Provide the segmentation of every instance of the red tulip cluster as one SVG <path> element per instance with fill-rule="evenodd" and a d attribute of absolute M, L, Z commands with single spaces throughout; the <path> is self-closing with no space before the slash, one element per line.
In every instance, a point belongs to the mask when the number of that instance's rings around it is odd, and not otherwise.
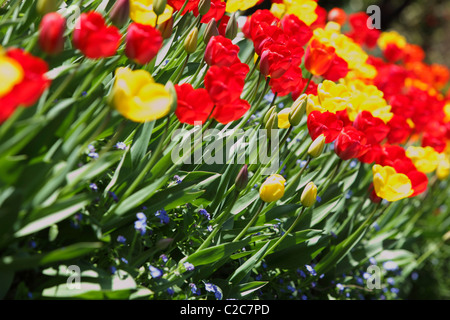
<path fill-rule="evenodd" d="M 205 62 L 210 66 L 204 78 L 205 89 L 195 89 L 191 86 L 186 84 L 180 86 L 176 86 L 178 97 L 178 105 L 176 113 L 179 120 L 183 123 L 193 124 L 196 122 L 204 123 L 210 116 L 219 122 L 225 124 L 240 118 L 251 108 L 247 101 L 240 98 L 242 92 L 245 84 L 245 79 L 249 69 L 248 65 L 241 63 L 238 57 L 239 47 L 233 44 L 230 40 L 219 35 L 211 38 L 207 46 L 205 53 Z"/>

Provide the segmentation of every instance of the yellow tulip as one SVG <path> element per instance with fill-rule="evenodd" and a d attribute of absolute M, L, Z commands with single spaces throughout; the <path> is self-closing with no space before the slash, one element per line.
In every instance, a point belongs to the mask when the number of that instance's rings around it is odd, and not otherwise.
<path fill-rule="evenodd" d="M 385 50 L 388 44 L 393 44 L 397 45 L 398 48 L 403 48 L 405 47 L 407 43 L 406 38 L 395 31 L 390 31 L 388 32 L 382 32 L 379 37 L 377 41 L 377 43 L 380 48 L 380 49 Z"/>
<path fill-rule="evenodd" d="M 158 19 L 156 14 L 153 9 L 153 0 L 130 0 L 130 17 L 133 21 L 141 24 L 155 26 L 157 21 L 158 21 L 158 24 L 162 23 L 168 20 L 172 17 L 173 11 L 173 7 L 166 5 L 165 9 L 161 15 L 159 15 Z"/>
<path fill-rule="evenodd" d="M 406 151 L 406 156 L 411 159 L 417 169 L 418 170 L 424 173 L 428 173 L 433 172 L 437 168 L 439 161 L 439 155 L 433 148 L 429 146 L 425 147 L 421 147 L 409 146 Z"/>
<path fill-rule="evenodd" d="M 447 155 L 443 153 L 439 154 L 439 160 L 436 172 L 436 174 L 439 180 L 443 180 L 447 178 L 450 174 L 450 160 L 448 156 L 447 158 Z"/>
<path fill-rule="evenodd" d="M 301 198 L 301 202 L 304 207 L 310 207 L 314 205 L 316 201 L 317 197 L 317 191 L 318 191 L 317 187 L 313 182 L 309 182 L 305 187 L 302 193 Z"/>
<path fill-rule="evenodd" d="M 412 184 L 409 178 L 405 174 L 397 173 L 393 167 L 387 166 L 374 165 L 372 168 L 373 176 L 373 183 L 375 192 L 377 196 L 391 202 L 396 201 L 408 197 L 413 194 Z"/>
<path fill-rule="evenodd" d="M 22 81 L 24 76 L 24 71 L 20 64 L 15 60 L 5 56 L 0 56 L 0 98 L 4 96 L 10 92 L 13 88 L 16 85 Z"/>
<path fill-rule="evenodd" d="M 350 92 L 346 85 L 340 83 L 338 84 L 332 81 L 328 80 L 324 80 L 318 87 L 318 96 L 319 104 L 327 111 L 334 113 L 344 110 L 348 107 L 349 103 L 350 96 Z"/>
<path fill-rule="evenodd" d="M 172 101 L 171 96 L 164 85 L 156 83 L 148 72 L 144 70 L 138 70 L 134 71 L 128 68 L 121 67 L 116 70 L 116 76 L 113 90 L 112 103 L 115 109 L 125 117 L 135 122 L 141 122 L 152 121 L 164 117 L 169 113 Z"/>
<path fill-rule="evenodd" d="M 291 108 L 285 108 L 279 112 L 278 115 L 278 128 L 281 129 L 285 129 L 290 127 L 289 114 L 290 116 Z"/>
<path fill-rule="evenodd" d="M 270 10 L 276 17 L 281 18 L 285 15 L 292 14 L 296 16 L 302 21 L 309 26 L 316 21 L 318 17 L 315 11 L 317 7 L 317 2 L 312 0 L 283 0 L 283 3 L 273 3 Z"/>
<path fill-rule="evenodd" d="M 285 185 L 284 185 L 286 181 L 282 175 L 276 174 L 271 174 L 265 181 L 261 186 L 259 191 L 261 199 L 265 202 L 271 202 L 276 201 L 282 198 L 284 194 L 285 190 Z"/>
<path fill-rule="evenodd" d="M 231 13 L 241 10 L 242 11 L 244 11 L 256 5 L 259 0 L 228 0 L 226 3 L 226 12 Z"/>

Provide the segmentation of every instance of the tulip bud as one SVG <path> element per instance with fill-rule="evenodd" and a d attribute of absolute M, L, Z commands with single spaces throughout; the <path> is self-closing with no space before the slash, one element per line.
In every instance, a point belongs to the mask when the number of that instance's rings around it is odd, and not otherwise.
<path fill-rule="evenodd" d="M 290 127 L 289 117 L 291 110 L 291 108 L 285 108 L 279 112 L 278 115 L 278 128 L 282 129 L 286 129 Z"/>
<path fill-rule="evenodd" d="M 163 39 L 167 39 L 171 37 L 173 29 L 174 20 L 172 16 L 171 18 L 159 24 L 158 24 L 157 28 L 160 32 Z"/>
<path fill-rule="evenodd" d="M 109 15 L 112 22 L 115 26 L 120 27 L 124 26 L 127 22 L 129 18 L 130 12 L 130 5 L 129 0 L 117 0 L 113 6 Z"/>
<path fill-rule="evenodd" d="M 177 108 L 178 102 L 176 90 L 173 83 L 170 80 L 166 83 L 165 88 L 169 93 L 171 98 L 170 103 L 170 108 L 171 112 L 175 112 L 175 111 Z"/>
<path fill-rule="evenodd" d="M 55 12 L 51 12 L 44 16 L 39 27 L 39 44 L 41 49 L 48 54 L 54 55 L 58 54 L 63 51 L 64 47 L 64 38 L 63 36 L 65 28 L 65 19 L 59 14 Z"/>
<path fill-rule="evenodd" d="M 308 103 L 308 99 L 306 94 L 303 94 L 295 100 L 291 108 L 291 111 L 289 115 L 289 121 L 292 126 L 297 126 L 301 121 L 306 111 L 307 103 Z"/>
<path fill-rule="evenodd" d="M 159 16 L 163 13 L 164 13 L 167 3 L 167 0 L 153 0 L 153 10 L 157 16 Z"/>
<path fill-rule="evenodd" d="M 248 166 L 245 164 L 240 171 L 237 176 L 235 182 L 235 186 L 237 191 L 241 191 L 245 189 L 248 183 Z"/>
<path fill-rule="evenodd" d="M 275 109 L 276 111 L 276 106 L 272 106 L 266 113 L 263 119 L 263 125 L 266 125 L 267 122 L 274 112 L 276 112 Z"/>
<path fill-rule="evenodd" d="M 313 182 L 309 182 L 305 187 L 302 193 L 301 198 L 301 202 L 304 207 L 310 207 L 314 205 L 316 201 L 317 197 L 317 187 Z"/>
<path fill-rule="evenodd" d="M 325 143 L 325 139 L 326 139 L 324 134 L 321 134 L 316 138 L 310 146 L 308 150 L 308 155 L 314 158 L 315 158 L 319 157 L 322 153 L 324 149 Z"/>
<path fill-rule="evenodd" d="M 267 178 L 261 186 L 259 191 L 261 199 L 265 202 L 273 202 L 278 200 L 282 198 L 284 194 L 285 190 L 285 183 L 286 181 L 282 175 L 276 174 L 272 174 Z"/>
<path fill-rule="evenodd" d="M 201 0 L 199 1 L 198 10 L 201 16 L 203 16 L 209 12 L 211 5 L 211 0 Z"/>
<path fill-rule="evenodd" d="M 197 48 L 198 36 L 198 31 L 197 27 L 194 27 L 190 32 L 185 40 L 184 44 L 184 48 L 187 53 L 190 54 L 195 52 Z"/>
<path fill-rule="evenodd" d="M 278 116 L 276 112 L 272 114 L 268 121 L 267 121 L 265 125 L 265 129 L 267 130 L 267 135 L 269 139 L 272 137 L 272 129 L 276 128 L 278 125 Z"/>
<path fill-rule="evenodd" d="M 205 28 L 203 40 L 206 45 L 208 45 L 209 41 L 210 41 L 211 37 L 218 36 L 219 34 L 219 33 L 216 22 L 214 18 L 212 18 Z"/>
<path fill-rule="evenodd" d="M 226 37 L 227 38 L 232 40 L 236 37 L 238 30 L 238 25 L 235 17 L 235 13 L 233 13 L 229 20 L 227 24 L 225 33 Z"/>
<path fill-rule="evenodd" d="M 51 12 L 55 12 L 58 8 L 61 2 L 60 0 L 38 0 L 37 4 L 36 5 L 37 12 L 41 15 L 44 15 Z"/>

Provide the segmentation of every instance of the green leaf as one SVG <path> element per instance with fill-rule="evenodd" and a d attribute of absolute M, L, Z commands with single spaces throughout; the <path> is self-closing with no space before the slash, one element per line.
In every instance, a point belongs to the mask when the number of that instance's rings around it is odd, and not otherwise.
<path fill-rule="evenodd" d="M 243 280 L 244 278 L 255 266 L 262 259 L 269 248 L 270 242 L 267 242 L 257 253 L 250 258 L 243 264 L 230 276 L 229 281 L 235 284 L 237 284 Z"/>
<path fill-rule="evenodd" d="M 13 235 L 16 237 L 22 237 L 36 232 L 42 230 L 71 216 L 84 207 L 89 201 L 90 197 L 86 195 L 79 195 L 81 196 L 76 196 L 70 199 L 57 202 L 51 206 L 37 210 L 30 215 L 33 220 L 24 226 Z"/>
<path fill-rule="evenodd" d="M 248 244 L 249 240 L 243 240 L 236 242 L 232 242 L 219 245 L 201 250 L 183 259 L 182 262 L 186 261 L 193 264 L 195 266 L 199 266 L 213 263 L 222 259 L 227 258 L 247 244 Z"/>
<path fill-rule="evenodd" d="M 103 243 L 97 242 L 81 242 L 61 248 L 55 250 L 48 253 L 24 256 L 23 255 L 17 256 L 6 256 L 1 258 L 0 263 L 0 269 L 3 273 L 5 270 L 13 270 L 17 271 L 31 269 L 36 267 L 69 260 L 77 258 L 101 247 Z"/>
<path fill-rule="evenodd" d="M 152 122 L 147 122 L 142 125 L 137 132 L 132 145 L 130 152 L 132 163 L 134 168 L 136 168 L 141 160 L 142 160 L 147 152 L 155 123 L 155 121 L 150 121 Z"/>

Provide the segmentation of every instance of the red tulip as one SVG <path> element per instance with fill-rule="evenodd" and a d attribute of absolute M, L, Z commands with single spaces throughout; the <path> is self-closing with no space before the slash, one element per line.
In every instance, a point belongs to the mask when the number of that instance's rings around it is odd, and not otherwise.
<path fill-rule="evenodd" d="M 81 13 L 73 34 L 73 42 L 75 47 L 81 51 L 87 58 L 96 59 L 108 57 L 114 55 L 116 52 L 120 43 L 121 36 L 118 29 L 113 26 L 106 26 L 103 16 L 97 12 Z"/>
<path fill-rule="evenodd" d="M 329 21 L 333 21 L 337 23 L 342 26 L 343 25 L 344 25 L 347 19 L 347 16 L 344 10 L 340 8 L 334 7 L 336 8 L 331 9 L 328 14 L 328 19 Z"/>
<path fill-rule="evenodd" d="M 400 115 L 395 114 L 392 118 L 388 123 L 389 128 L 389 132 L 387 136 L 388 142 L 388 143 L 392 144 L 399 143 L 403 143 L 410 135 L 412 131 L 412 129 L 408 123 L 406 118 Z"/>
<path fill-rule="evenodd" d="M 238 100 L 239 99 L 245 84 L 245 78 L 249 70 L 248 64 L 238 63 L 228 67 L 213 66 L 208 69 L 204 82 L 205 83 L 205 87 L 214 103 L 217 105 L 226 105 Z"/>
<path fill-rule="evenodd" d="M 357 116 L 354 121 L 353 126 L 358 130 L 364 133 L 367 138 L 368 144 L 377 144 L 383 141 L 386 137 L 390 130 L 388 126 L 379 118 L 373 116 L 370 112 L 366 111 L 361 111 Z"/>
<path fill-rule="evenodd" d="M 426 174 L 417 170 L 412 170 L 406 174 L 410 180 L 412 185 L 413 193 L 410 197 L 413 197 L 426 191 L 428 183 L 428 178 Z"/>
<path fill-rule="evenodd" d="M 397 46 L 396 44 L 390 43 L 389 45 L 388 43 L 383 53 L 386 59 L 390 62 L 395 62 L 403 58 L 404 54 L 402 49 Z"/>
<path fill-rule="evenodd" d="M 144 25 L 137 23 L 131 23 L 127 30 L 125 53 L 127 57 L 136 62 L 142 65 L 149 63 L 157 54 L 162 47 L 163 39 L 160 32 L 155 28 L 149 25 Z"/>
<path fill-rule="evenodd" d="M 343 78 L 347 75 L 349 70 L 348 68 L 348 64 L 345 60 L 340 57 L 336 55 L 335 55 L 328 70 L 324 73 L 321 75 L 326 79 L 332 81 L 337 81 L 342 78 Z"/>
<path fill-rule="evenodd" d="M 216 36 L 211 38 L 206 48 L 205 53 L 205 62 L 210 66 L 216 65 L 220 67 L 225 66 L 230 67 L 230 66 L 240 62 L 238 55 L 240 48 L 236 45 L 233 44 L 231 40 L 226 38 L 222 36 Z"/>
<path fill-rule="evenodd" d="M 201 88 L 199 89 L 194 89 L 191 84 L 184 84 L 180 85 L 175 85 L 175 89 L 177 94 L 177 98 L 178 104 L 175 113 L 177 117 L 181 123 L 187 123 L 193 125 L 197 122 L 201 122 L 202 124 L 207 120 L 213 109 L 214 105 L 206 89 Z"/>
<path fill-rule="evenodd" d="M 59 14 L 55 12 L 52 12 L 45 15 L 42 20 L 39 29 L 39 44 L 41 49 L 48 54 L 52 55 L 56 55 L 63 51 L 64 47 L 64 38 L 63 36 L 65 28 L 65 19 Z"/>
<path fill-rule="evenodd" d="M 292 40 L 296 42 L 298 46 L 302 47 L 308 43 L 311 38 L 313 34 L 311 28 L 302 21 L 296 16 L 292 14 L 288 14 L 283 17 L 281 21 L 281 25 L 286 35 Z"/>
<path fill-rule="evenodd" d="M 312 111 L 308 116 L 307 121 L 307 125 L 310 136 L 314 140 L 323 133 L 326 136 L 325 143 L 331 143 L 337 138 L 343 127 L 343 122 L 337 118 L 336 114 L 330 112 L 326 112 Z"/>
<path fill-rule="evenodd" d="M 181 14 L 182 15 L 186 14 L 186 13 L 191 11 L 197 14 L 198 17 L 198 7 L 200 0 L 188 0 L 188 2 L 185 8 Z M 185 2 L 185 0 L 168 0 L 167 3 L 169 5 L 175 10 L 173 11 L 180 11 L 183 6 Z"/>
<path fill-rule="evenodd" d="M 342 129 L 336 140 L 334 148 L 336 154 L 343 160 L 347 160 L 360 157 L 368 151 L 369 145 L 367 145 L 367 139 L 364 133 L 351 126 L 347 126 Z"/>
<path fill-rule="evenodd" d="M 313 81 L 308 81 L 308 79 L 304 78 L 303 77 L 302 82 L 299 86 L 298 86 L 291 92 L 291 96 L 294 102 L 301 94 L 302 94 L 306 85 L 308 84 L 308 86 L 305 91 L 304 93 L 308 94 L 312 94 L 317 96 L 317 92 L 318 84 L 317 84 Z"/>
<path fill-rule="evenodd" d="M 365 12 L 359 12 L 349 15 L 349 21 L 352 30 L 348 33 L 346 35 L 353 39 L 357 43 L 361 45 L 365 45 L 371 49 L 377 45 L 377 41 L 381 33 L 381 31 L 377 29 L 368 29 L 367 24 L 369 17 Z"/>
<path fill-rule="evenodd" d="M 258 27 L 262 24 L 271 25 L 278 25 L 280 21 L 277 17 L 275 17 L 271 11 L 265 9 L 263 10 L 258 10 L 249 17 L 247 18 L 246 22 L 243 27 L 242 31 L 245 37 L 253 40 L 255 32 L 257 32 Z"/>
<path fill-rule="evenodd" d="M 45 75 L 48 71 L 48 66 L 45 61 L 19 49 L 11 49 L 6 52 L 7 56 L 17 61 L 24 71 L 24 76 L 21 82 L 15 85 L 9 93 L 0 98 L 0 123 L 4 121 L 14 112 L 17 107 L 22 106 L 28 107 L 34 104 L 48 87 L 51 81 L 47 79 Z"/>
<path fill-rule="evenodd" d="M 269 84 L 271 86 L 272 92 L 277 93 L 279 97 L 287 95 L 295 90 L 299 87 L 304 87 L 301 68 L 293 65 L 279 78 L 271 78 Z"/>
<path fill-rule="evenodd" d="M 209 23 L 213 18 L 217 21 L 220 21 L 224 16 L 226 7 L 226 3 L 224 1 L 220 0 L 212 0 L 211 2 L 210 9 L 201 19 L 201 23 Z"/>
<path fill-rule="evenodd" d="M 269 76 L 273 79 L 279 78 L 290 68 L 292 61 L 292 57 L 291 52 L 285 45 L 274 44 L 265 46 L 261 54 L 260 65 L 260 71 L 265 77 Z"/>
<path fill-rule="evenodd" d="M 214 119 L 223 124 L 226 124 L 239 119 L 250 109 L 250 104 L 246 100 L 238 99 L 228 104 L 222 105 L 217 105 L 214 110 L 213 115 Z"/>
<path fill-rule="evenodd" d="M 318 76 L 322 75 L 328 71 L 331 66 L 335 56 L 335 48 L 330 46 L 326 46 L 317 40 L 315 38 L 307 48 L 305 55 L 305 68 L 309 71 L 314 75 Z"/>

